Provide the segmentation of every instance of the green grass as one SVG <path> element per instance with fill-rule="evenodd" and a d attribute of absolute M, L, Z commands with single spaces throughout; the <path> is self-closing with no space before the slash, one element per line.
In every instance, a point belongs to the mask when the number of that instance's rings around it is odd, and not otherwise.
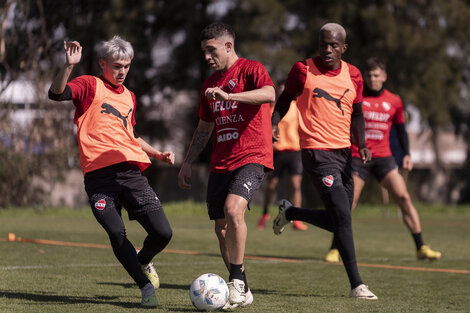
<path fill-rule="evenodd" d="M 348 298 L 349 289 L 344 267 L 321 262 L 331 241 L 331 234 L 312 226 L 305 232 L 297 232 L 289 228 L 279 237 L 273 235 L 271 230 L 258 231 L 255 226 L 261 210 L 256 206 L 246 216 L 249 229 L 246 255 L 252 256 L 291 259 L 298 262 L 290 262 L 246 259 L 246 266 L 249 283 L 255 298 L 253 305 L 236 311 L 247 313 L 367 312 L 468 312 L 470 305 L 470 274 L 422 271 L 361 266 L 359 270 L 364 281 L 379 296 L 379 301 L 363 301 Z M 18 242 L 0 242 L 0 312 L 114 312 L 147 312 L 139 306 L 140 292 L 109 249 L 70 247 Z M 396 208 L 391 205 L 388 214 L 384 206 L 361 206 L 352 214 L 357 256 L 359 264 L 389 265 L 416 268 L 470 270 L 470 207 L 461 207 L 420 205 L 424 240 L 443 253 L 442 259 L 436 262 L 417 261 L 411 237 L 398 216 Z M 188 297 L 189 286 L 194 278 L 203 273 L 214 272 L 227 279 L 228 274 L 219 256 L 217 240 L 213 232 L 213 225 L 206 216 L 205 205 L 184 202 L 164 204 L 175 234 L 167 249 L 198 251 L 198 255 L 163 253 L 155 258 L 162 285 L 158 293 L 160 307 L 152 310 L 158 312 L 196 312 Z M 108 238 L 87 208 L 78 210 L 60 209 L 12 209 L 0 210 L 0 238 L 6 238 L 10 231 L 21 237 L 90 243 L 108 244 Z M 137 223 L 128 221 L 124 212 L 129 239 L 137 246 L 141 244 L 145 234 Z"/>

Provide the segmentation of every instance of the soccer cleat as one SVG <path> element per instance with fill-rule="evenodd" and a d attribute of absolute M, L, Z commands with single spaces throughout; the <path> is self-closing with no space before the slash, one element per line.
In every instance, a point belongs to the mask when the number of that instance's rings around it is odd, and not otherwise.
<path fill-rule="evenodd" d="M 325 258 L 325 261 L 329 263 L 336 263 L 340 262 L 340 260 L 339 251 L 336 249 L 330 249 Z"/>
<path fill-rule="evenodd" d="M 152 284 L 155 288 L 156 289 L 158 289 L 160 284 L 159 277 L 153 265 L 153 263 L 150 263 L 146 265 L 141 265 L 142 270 Z"/>
<path fill-rule="evenodd" d="M 149 308 L 150 307 L 157 307 L 158 305 L 158 301 L 155 293 L 153 293 L 153 294 L 147 297 L 144 297 L 143 295 L 142 299 L 141 306 Z"/>
<path fill-rule="evenodd" d="M 236 308 L 240 305 L 238 304 L 231 304 L 229 300 L 227 300 L 226 304 L 223 306 L 221 310 L 224 311 L 231 311 L 231 310 Z"/>
<path fill-rule="evenodd" d="M 248 290 L 245 295 L 245 300 L 241 305 L 242 307 L 252 304 L 254 299 L 252 293 L 250 289 L 248 287 Z"/>
<path fill-rule="evenodd" d="M 259 230 L 263 230 L 265 227 L 266 222 L 270 219 L 270 214 L 268 213 L 264 214 L 259 218 L 257 225 L 257 227 Z"/>
<path fill-rule="evenodd" d="M 378 298 L 376 295 L 371 292 L 365 284 L 362 284 L 358 286 L 350 291 L 350 297 L 353 298 L 362 299 L 373 300 L 377 300 Z"/>
<path fill-rule="evenodd" d="M 302 231 L 306 231 L 308 228 L 308 226 L 301 221 L 293 221 L 292 223 L 293 229 Z"/>
<path fill-rule="evenodd" d="M 417 256 L 418 260 L 428 259 L 429 260 L 435 260 L 440 258 L 441 256 L 441 252 L 432 250 L 429 246 L 425 245 L 423 245 L 417 252 Z"/>
<path fill-rule="evenodd" d="M 244 290 L 245 284 L 243 280 L 236 279 L 232 279 L 227 285 L 229 290 L 229 301 L 231 305 L 238 304 L 236 305 L 241 305 L 246 299 L 246 294 Z"/>
<path fill-rule="evenodd" d="M 224 311 L 229 311 L 240 306 L 240 307 L 244 307 L 249 305 L 253 303 L 253 296 L 250 289 L 248 289 L 248 290 L 245 294 L 245 301 L 240 304 L 231 304 L 229 300 L 227 302 L 222 309 Z"/>
<path fill-rule="evenodd" d="M 292 207 L 292 205 L 288 200 L 284 199 L 280 202 L 279 208 L 279 212 L 273 222 L 273 228 L 274 234 L 279 235 L 282 233 L 286 225 L 290 223 L 291 222 L 287 220 L 285 216 L 285 212 L 288 208 Z"/>

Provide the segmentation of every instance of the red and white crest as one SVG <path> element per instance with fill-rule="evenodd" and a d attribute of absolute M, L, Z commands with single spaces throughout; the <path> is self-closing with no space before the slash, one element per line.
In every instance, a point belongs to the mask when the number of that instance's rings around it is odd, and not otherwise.
<path fill-rule="evenodd" d="M 101 199 L 102 200 L 98 200 L 96 203 L 95 201 L 95 208 L 98 210 L 103 210 L 105 208 L 106 204 L 106 203 L 105 199 Z"/>
<path fill-rule="evenodd" d="M 238 79 L 231 79 L 230 81 L 229 79 L 228 86 L 232 91 L 234 89 L 238 81 Z"/>
<path fill-rule="evenodd" d="M 329 175 L 322 178 L 322 180 L 323 184 L 328 187 L 331 187 L 333 185 L 334 181 L 334 177 L 331 175 Z"/>

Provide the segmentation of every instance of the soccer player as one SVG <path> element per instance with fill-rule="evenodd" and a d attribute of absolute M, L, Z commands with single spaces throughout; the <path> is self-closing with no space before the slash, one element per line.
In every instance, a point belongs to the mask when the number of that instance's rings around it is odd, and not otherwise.
<path fill-rule="evenodd" d="M 82 49 L 78 41 L 64 42 L 66 62 L 54 79 L 49 90 L 49 98 L 57 101 L 72 100 L 76 108 L 74 120 L 77 128 L 80 162 L 84 177 L 85 187 L 94 216 L 108 234 L 114 254 L 141 290 L 142 298 L 141 305 L 145 307 L 155 307 L 159 304 L 154 290 L 159 287 L 159 278 L 151 261 L 154 256 L 163 250 L 172 237 L 172 231 L 158 198 L 141 172 L 151 164 L 149 157 L 174 165 L 174 152 L 160 152 L 134 134 L 136 102 L 135 95 L 123 85 L 134 55 L 131 44 L 115 35 L 111 40 L 101 42 L 98 52 L 99 63 L 102 73 L 99 77 L 88 75 L 80 76 L 67 83 L 74 66 L 80 62 Z M 126 231 L 121 214 L 122 206 L 128 211 L 129 219 L 138 221 L 148 233 L 138 254 L 126 235 Z"/>
<path fill-rule="evenodd" d="M 365 145 L 364 134 L 364 120 L 361 107 L 363 83 L 360 70 L 342 60 L 342 55 L 347 51 L 346 32 L 341 25 L 334 23 L 327 23 L 320 29 L 319 40 L 319 56 L 295 63 L 288 76 L 284 91 L 278 99 L 272 118 L 273 128 L 277 127 L 279 121 L 286 113 L 292 100 L 297 96 L 297 106 L 300 112 L 299 129 L 300 142 L 304 171 L 310 175 L 315 186 L 319 192 L 325 206 L 325 210 L 294 207 L 289 201 L 282 199 L 278 215 L 273 222 L 273 230 L 275 234 L 280 235 L 287 224 L 293 220 L 300 220 L 332 232 L 348 276 L 351 288 L 350 297 L 362 299 L 378 299 L 363 282 L 359 273 L 356 260 L 351 219 L 351 208 L 353 196 L 353 182 L 351 165 L 350 138 L 350 130 L 354 133 L 358 143 L 361 162 L 367 162 L 370 158 L 370 152 Z"/>
<path fill-rule="evenodd" d="M 368 174 L 372 173 L 377 180 L 393 197 L 401 209 L 403 221 L 412 235 L 416 248 L 418 259 L 424 259 L 435 260 L 441 258 L 441 253 L 433 250 L 423 242 L 419 215 L 411 200 L 404 179 L 397 169 L 397 165 L 391 151 L 389 139 L 392 124 L 395 126 L 397 137 L 404 154 L 402 161 L 403 170 L 411 171 L 413 166 L 410 154 L 408 136 L 404 125 L 403 103 L 398 96 L 385 89 L 384 84 L 387 80 L 386 65 L 382 60 L 374 57 L 367 59 L 364 76 L 365 83 L 364 96 L 362 108 L 365 120 L 365 130 L 366 144 L 372 154 L 372 160 L 366 164 L 361 163 L 357 145 L 353 143 L 351 150 L 353 158 L 352 162 L 354 185 L 354 197 L 352 209 L 356 207 Z M 325 259 L 328 262 L 339 262 L 339 254 L 334 242 Z"/>
<path fill-rule="evenodd" d="M 302 200 L 301 188 L 303 167 L 302 166 L 301 155 L 299 141 L 298 128 L 299 122 L 298 111 L 294 100 L 292 102 L 286 115 L 279 124 L 276 132 L 273 132 L 273 137 L 275 141 L 273 145 L 274 151 L 274 171 L 267 175 L 268 183 L 264 195 L 263 213 L 259 219 L 256 227 L 261 230 L 265 228 L 266 222 L 270 219 L 269 206 L 276 191 L 276 188 L 283 173 L 287 170 L 289 183 L 290 200 L 294 206 L 300 207 Z M 309 227 L 300 221 L 293 221 L 292 225 L 294 229 L 304 231 Z M 279 94 L 285 89 L 282 83 L 278 89 Z"/>
<path fill-rule="evenodd" d="M 225 308 L 244 306 L 252 303 L 253 296 L 248 286 L 243 262 L 247 235 L 247 227 L 244 217 L 245 211 L 254 193 L 261 184 L 266 170 L 273 170 L 273 160 L 272 135 L 270 120 L 270 103 L 275 102 L 275 92 L 274 85 L 262 63 L 238 57 L 235 50 L 235 34 L 230 25 L 217 22 L 205 27 L 201 33 L 201 47 L 205 59 L 214 73 L 206 79 L 202 86 L 198 111 L 199 121 L 186 156 L 178 175 L 178 181 L 181 188 L 186 189 L 191 188 L 191 165 L 206 145 L 212 133 L 213 135 L 213 149 L 211 157 L 211 166 L 207 192 L 207 203 L 209 218 L 215 221 L 215 230 L 219 243 L 221 254 L 229 273 L 229 300 Z"/>

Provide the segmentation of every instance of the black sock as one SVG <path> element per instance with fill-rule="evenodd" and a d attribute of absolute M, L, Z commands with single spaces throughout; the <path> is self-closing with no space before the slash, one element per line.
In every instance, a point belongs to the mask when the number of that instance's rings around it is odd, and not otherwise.
<path fill-rule="evenodd" d="M 420 233 L 412 234 L 412 236 L 414 240 L 416 247 L 417 251 L 418 250 L 424 245 L 422 238 L 422 236 L 421 231 Z"/>
<path fill-rule="evenodd" d="M 248 286 L 246 278 L 246 274 L 244 270 L 242 273 L 243 277 L 243 282 L 244 280 L 245 286 L 244 291 L 247 292 L 248 292 Z"/>
<path fill-rule="evenodd" d="M 243 275 L 242 270 L 243 264 L 231 264 L 230 262 L 230 270 L 229 281 L 236 279 L 243 280 Z"/>

